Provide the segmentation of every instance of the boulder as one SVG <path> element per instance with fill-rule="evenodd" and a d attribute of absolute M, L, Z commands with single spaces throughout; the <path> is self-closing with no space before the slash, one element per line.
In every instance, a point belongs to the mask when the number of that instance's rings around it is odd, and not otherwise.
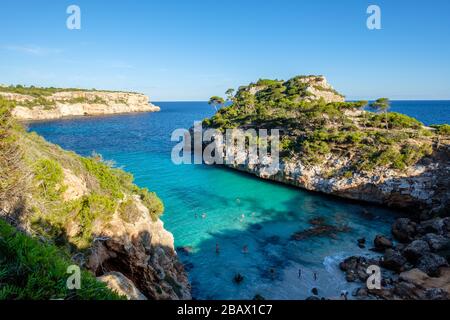
<path fill-rule="evenodd" d="M 104 283 L 113 291 L 120 295 L 125 297 L 129 300 L 148 300 L 136 287 L 132 281 L 119 272 L 111 272 L 97 278 L 100 281 Z"/>
<path fill-rule="evenodd" d="M 446 232 L 450 232 L 450 217 L 445 218 L 443 219 L 444 229 Z"/>
<path fill-rule="evenodd" d="M 446 300 L 450 298 L 450 268 L 442 268 L 440 277 L 434 278 L 429 276 L 419 269 L 413 269 L 399 275 L 399 283 L 396 285 L 395 292 L 397 296 L 403 299 L 439 300 Z"/>
<path fill-rule="evenodd" d="M 366 281 L 368 277 L 367 270 L 369 266 L 374 265 L 378 265 L 379 263 L 377 260 L 364 258 L 365 257 L 357 257 L 353 256 L 346 259 L 340 263 L 340 269 L 346 273 L 346 280 L 349 282 L 355 282 L 359 281 L 364 282 Z"/>
<path fill-rule="evenodd" d="M 414 263 L 421 257 L 425 254 L 429 253 L 430 252 L 430 248 L 427 242 L 423 240 L 416 240 L 411 243 L 403 250 L 403 254 L 410 262 Z"/>
<path fill-rule="evenodd" d="M 445 238 L 444 236 L 438 235 L 431 233 L 428 234 L 421 238 L 427 242 L 429 246 L 433 252 L 436 252 L 450 248 L 450 239 Z"/>
<path fill-rule="evenodd" d="M 381 262 L 381 266 L 387 269 L 397 272 L 402 272 L 407 261 L 405 257 L 403 257 L 399 251 L 392 249 L 387 249 Z"/>
<path fill-rule="evenodd" d="M 384 236 L 378 234 L 374 240 L 374 244 L 375 250 L 379 252 L 383 252 L 387 249 L 389 249 L 393 248 L 393 244 L 392 241 Z"/>
<path fill-rule="evenodd" d="M 418 269 L 422 270 L 424 272 L 430 276 L 438 276 L 440 272 L 439 268 L 443 267 L 447 267 L 449 266 L 446 260 L 442 257 L 436 254 L 432 253 L 427 253 L 422 256 L 418 261 L 416 265 Z"/>
<path fill-rule="evenodd" d="M 392 233 L 397 240 L 401 242 L 405 243 L 409 242 L 413 240 L 417 233 L 417 228 L 416 230 L 417 225 L 409 219 L 407 218 L 401 218 L 396 220 L 392 226 Z"/>
<path fill-rule="evenodd" d="M 417 231 L 421 234 L 425 234 L 432 233 L 436 234 L 441 235 L 444 233 L 444 227 L 445 227 L 444 223 L 444 219 L 438 218 L 434 218 L 436 219 L 433 219 L 421 222 L 417 227 Z"/>

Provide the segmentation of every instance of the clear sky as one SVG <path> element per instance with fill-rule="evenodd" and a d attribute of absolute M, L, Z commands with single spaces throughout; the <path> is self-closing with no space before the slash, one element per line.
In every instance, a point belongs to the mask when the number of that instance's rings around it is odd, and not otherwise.
<path fill-rule="evenodd" d="M 221 95 L 227 88 L 239 86 L 261 78 L 286 79 L 299 74 L 324 74 L 336 89 L 346 95 L 348 99 L 368 99 L 385 96 L 395 99 L 450 99 L 450 1 L 446 0 L 341 0 L 129 0 L 125 1 L 103 0 L 0 0 L 0 83 L 48 86 L 130 90 L 147 93 L 154 100 L 205 100 L 214 95 Z M 379 5 L 382 11 L 382 30 L 370 30 L 366 27 L 367 7 L 371 4 Z M 81 30 L 66 29 L 67 7 L 76 3 L 81 9 Z"/>

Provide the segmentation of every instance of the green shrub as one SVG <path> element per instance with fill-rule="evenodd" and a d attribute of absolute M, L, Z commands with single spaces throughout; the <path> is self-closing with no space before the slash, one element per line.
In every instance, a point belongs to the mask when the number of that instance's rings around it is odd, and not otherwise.
<path fill-rule="evenodd" d="M 98 181 L 102 189 L 110 193 L 112 197 L 119 199 L 123 199 L 123 191 L 126 191 L 127 188 L 132 188 L 133 177 L 129 174 L 120 169 L 112 168 L 108 163 L 104 162 L 100 156 L 97 156 L 93 158 L 80 158 L 85 167 L 87 171 L 95 177 Z"/>
<path fill-rule="evenodd" d="M 369 121 L 369 125 L 376 128 L 385 128 L 385 123 L 387 120 L 388 128 L 395 129 L 420 129 L 423 125 L 422 123 L 415 119 L 406 115 L 392 112 L 385 114 L 379 114 L 373 115 Z"/>
<path fill-rule="evenodd" d="M 29 108 L 38 107 L 44 107 L 45 110 L 49 110 L 53 109 L 56 105 L 56 102 L 52 100 L 46 98 L 42 96 L 38 96 L 38 97 L 32 100 L 24 101 L 25 102 L 20 102 L 19 105 Z"/>
<path fill-rule="evenodd" d="M 39 193 L 41 195 L 46 199 L 50 201 L 55 201 L 60 199 L 62 194 L 64 193 L 67 187 L 63 185 L 64 177 L 63 171 L 59 163 L 53 160 L 47 159 L 41 159 L 35 163 L 34 168 L 34 180 L 36 181 Z"/>
<path fill-rule="evenodd" d="M 148 209 L 151 217 L 152 217 L 153 221 L 155 221 L 163 214 L 164 210 L 164 206 L 162 202 L 157 196 L 155 193 L 151 192 L 144 188 L 139 190 L 139 195 L 144 204 Z"/>
<path fill-rule="evenodd" d="M 108 289 L 105 284 L 98 282 L 88 271 L 82 271 L 81 284 L 81 290 L 68 290 L 66 282 L 70 275 L 67 271 L 68 266 L 73 264 L 61 251 L 54 246 L 42 243 L 19 232 L 4 221 L 0 219 L 0 300 L 47 300 L 54 299 L 87 300 L 116 300 L 120 297 Z"/>
<path fill-rule="evenodd" d="M 120 216 L 125 222 L 130 223 L 135 223 L 138 219 L 140 217 L 141 213 L 135 202 L 131 199 L 128 199 L 128 200 L 121 203 L 118 210 Z"/>
<path fill-rule="evenodd" d="M 444 124 L 442 125 L 433 125 L 432 127 L 436 129 L 437 133 L 441 135 L 450 136 L 450 125 L 448 124 Z"/>

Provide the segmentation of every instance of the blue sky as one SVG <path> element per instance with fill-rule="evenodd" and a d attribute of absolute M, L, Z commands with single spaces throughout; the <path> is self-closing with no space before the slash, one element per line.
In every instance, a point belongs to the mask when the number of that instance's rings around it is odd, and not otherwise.
<path fill-rule="evenodd" d="M 368 1 L 360 0 L 257 0 L 144 0 L 111 1 L 103 0 L 2 0 L 0 4 L 0 83 L 48 86 L 128 90 L 144 92 L 154 100 L 205 100 L 214 95 L 220 95 L 229 87 L 236 87 L 261 78 L 286 79 L 299 74 L 324 74 L 335 88 L 346 95 L 348 99 L 368 99 L 385 96 L 395 99 L 450 99 L 450 0 L 421 1 L 405 0 Z M 371 4 L 380 5 L 382 12 L 382 30 L 367 30 L 366 25 L 366 9 Z M 82 14 L 82 30 L 68 30 L 66 26 L 66 8 L 73 3 L 80 6 Z"/>

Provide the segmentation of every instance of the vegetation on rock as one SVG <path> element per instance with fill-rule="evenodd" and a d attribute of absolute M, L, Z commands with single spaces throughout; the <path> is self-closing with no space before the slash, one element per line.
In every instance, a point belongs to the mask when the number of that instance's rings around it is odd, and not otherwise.
<path fill-rule="evenodd" d="M 136 186 L 131 175 L 117 168 L 96 154 L 88 159 L 49 143 L 35 133 L 28 133 L 12 118 L 11 111 L 16 105 L 0 96 L 0 297 L 11 299 L 48 299 L 53 298 L 108 299 L 117 297 L 96 282 L 94 278 L 84 272 L 83 279 L 87 278 L 82 291 L 73 294 L 64 290 L 66 274 L 67 257 L 86 252 L 92 247 L 94 240 L 116 214 L 127 223 L 132 223 L 136 212 L 136 203 L 131 205 L 130 199 L 140 202 L 142 207 L 146 207 L 155 222 L 164 211 L 161 200 L 155 194 Z M 23 233 L 11 227 L 8 223 L 19 226 Z"/>
<path fill-rule="evenodd" d="M 0 219 L 0 300 L 46 300 L 53 299 L 76 300 L 112 300 L 119 299 L 119 296 L 109 290 L 105 284 L 97 281 L 95 277 L 86 271 L 82 271 L 81 278 L 81 288 L 77 290 L 68 290 L 66 283 L 68 266 L 73 264 L 67 255 L 53 245 L 44 243 L 30 237 L 18 231 L 12 226 Z"/>
<path fill-rule="evenodd" d="M 326 101 L 322 98 L 315 99 L 307 88 L 324 78 L 313 76 L 299 76 L 287 81 L 275 80 L 260 80 L 255 83 L 240 88 L 234 97 L 230 98 L 232 105 L 221 108 L 212 118 L 204 120 L 203 125 L 221 130 L 236 128 L 250 128 L 281 129 L 281 151 L 284 158 L 299 158 L 306 163 L 316 164 L 326 160 L 330 156 L 344 156 L 351 159 L 351 164 L 347 167 L 347 171 L 361 170 L 369 171 L 376 167 L 381 166 L 402 171 L 432 153 L 432 147 L 435 135 L 433 131 L 424 127 L 422 123 L 406 115 L 388 111 L 391 102 L 386 98 L 380 98 L 368 106 L 377 113 L 366 111 L 367 101 L 350 102 Z M 444 126 L 436 129 L 443 135 L 449 129 Z M 338 98 L 343 96 L 336 93 Z M 323 90 L 335 90 L 329 88 Z"/>

